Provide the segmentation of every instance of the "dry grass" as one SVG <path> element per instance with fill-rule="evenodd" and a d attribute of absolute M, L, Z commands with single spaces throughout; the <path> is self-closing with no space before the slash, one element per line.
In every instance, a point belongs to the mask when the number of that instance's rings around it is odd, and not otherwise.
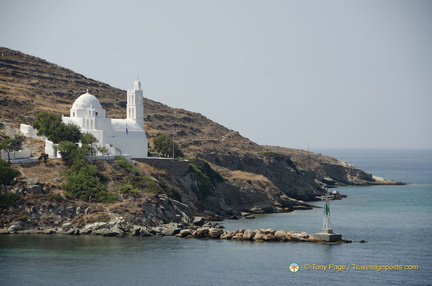
<path fill-rule="evenodd" d="M 63 161 L 59 160 L 49 160 L 47 166 L 42 162 L 38 162 L 26 164 L 17 164 L 13 166 L 21 172 L 21 178 L 28 178 L 37 179 L 41 183 L 45 185 L 52 185 L 60 187 L 61 183 L 55 183 L 52 179 L 57 178 L 64 179 L 64 171 L 68 168 Z"/>
<path fill-rule="evenodd" d="M 231 171 L 231 174 L 230 172 L 232 178 L 246 180 L 255 181 L 270 182 L 269 179 L 262 175 L 257 174 L 253 173 L 245 172 L 246 171 L 234 170 L 236 171 Z"/>
<path fill-rule="evenodd" d="M 155 174 L 156 175 L 167 175 L 167 173 L 166 171 L 161 169 L 157 169 L 145 163 L 139 162 L 137 160 L 136 165 L 144 174 L 149 175 Z"/>

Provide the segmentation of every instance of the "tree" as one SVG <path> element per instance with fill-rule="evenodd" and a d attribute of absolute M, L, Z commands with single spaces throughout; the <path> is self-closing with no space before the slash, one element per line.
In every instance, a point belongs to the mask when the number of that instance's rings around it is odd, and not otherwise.
<path fill-rule="evenodd" d="M 81 135 L 81 143 L 84 144 L 92 145 L 94 143 L 98 141 L 94 135 L 90 133 L 86 133 Z"/>
<path fill-rule="evenodd" d="M 71 124 L 66 125 L 62 122 L 62 126 L 57 134 L 56 140 L 61 140 L 68 141 L 76 143 L 81 139 L 81 134 L 82 134 L 79 127 L 75 125 Z"/>
<path fill-rule="evenodd" d="M 38 135 L 41 136 L 46 136 L 49 138 L 61 124 L 62 123 L 61 116 L 61 115 L 49 112 L 42 111 L 42 112 L 37 112 L 35 121 L 34 121 L 32 126 L 36 129 L 38 130 Z M 53 142 L 56 143 L 60 143 L 58 142 Z"/>
<path fill-rule="evenodd" d="M 75 154 L 74 153 L 78 147 L 75 143 L 67 141 L 62 141 L 57 145 L 56 146 L 57 150 L 59 151 L 63 160 L 67 162 L 67 164 L 71 165 Z"/>
<path fill-rule="evenodd" d="M 9 185 L 13 182 L 16 177 L 20 175 L 20 173 L 18 170 L 11 168 L 7 162 L 2 159 L 0 159 L 0 185 Z"/>
<path fill-rule="evenodd" d="M 73 198 L 77 198 L 85 201 L 92 197 L 101 202 L 107 202 L 107 196 L 109 197 L 108 193 L 104 185 L 100 182 L 98 177 L 96 175 L 98 174 L 96 166 L 89 164 L 85 166 L 80 168 L 72 168 L 66 173 L 67 181 L 64 186 L 67 191 L 66 195 Z"/>
<path fill-rule="evenodd" d="M 85 146 L 87 146 L 86 153 L 92 156 L 94 156 L 95 152 L 95 150 L 92 144 L 98 141 L 95 136 L 89 133 L 84 133 L 86 134 L 82 134 L 81 139 L 81 143 L 83 144 L 83 148 Z"/>
<path fill-rule="evenodd" d="M 6 151 L 8 155 L 8 163 L 10 163 L 10 152 L 17 151 L 22 149 L 22 144 L 24 140 L 24 137 L 22 136 L 17 136 L 14 138 L 10 138 L 0 141 L 0 149 L 2 149 Z"/>
<path fill-rule="evenodd" d="M 109 150 L 105 147 L 98 147 L 97 150 L 103 155 L 107 155 L 108 157 L 108 163 L 109 161 L 109 152 L 108 152 Z"/>
<path fill-rule="evenodd" d="M 42 153 L 38 158 L 38 160 L 43 160 L 45 165 L 47 165 L 47 162 L 49 155 L 45 153 Z"/>
<path fill-rule="evenodd" d="M 173 140 L 170 136 L 163 134 L 156 136 L 153 140 L 155 150 L 160 153 L 164 156 L 171 157 L 173 157 L 173 148 L 174 150 L 174 156 L 175 158 L 180 157 L 184 157 L 184 153 L 183 152 L 179 147 L 178 143 L 174 141 L 173 145 Z"/>
<path fill-rule="evenodd" d="M 58 143 L 62 141 L 68 141 L 76 143 L 81 139 L 81 132 L 79 127 L 75 125 L 71 124 L 66 125 L 62 122 L 61 115 L 49 112 L 38 112 L 35 120 L 33 123 L 33 127 L 38 130 L 38 135 L 42 135 L 45 136 L 54 143 Z"/>

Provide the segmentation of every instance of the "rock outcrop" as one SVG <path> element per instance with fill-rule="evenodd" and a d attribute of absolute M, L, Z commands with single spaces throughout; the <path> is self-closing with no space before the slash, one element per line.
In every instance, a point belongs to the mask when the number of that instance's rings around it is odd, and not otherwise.
<path fill-rule="evenodd" d="M 220 125 L 197 113 L 169 107 L 161 103 L 145 98 L 145 129 L 150 139 L 160 134 L 166 134 L 176 130 L 175 138 L 188 158 L 198 158 L 188 161 L 137 161 L 137 165 L 149 180 L 153 181 L 154 189 L 143 187 L 137 197 L 121 194 L 118 203 L 107 205 L 70 199 L 66 197 L 62 186 L 68 166 L 59 161 L 46 165 L 35 163 L 14 166 L 23 174 L 15 185 L 8 187 L 8 191 L 19 194 L 20 198 L 10 208 L 0 209 L 0 227 L 4 228 L 3 232 L 17 232 L 31 230 L 52 232 L 64 232 L 63 225 L 67 224 L 67 233 L 78 234 L 83 231 L 106 236 L 133 233 L 156 235 L 169 235 L 183 231 L 182 227 L 164 227 L 171 223 L 182 225 L 191 224 L 195 216 L 216 220 L 240 216 L 243 211 L 246 218 L 253 218 L 256 213 L 287 212 L 297 209 L 307 209 L 313 207 L 304 200 L 316 200 L 324 191 L 324 186 L 383 184 L 396 184 L 396 182 L 375 177 L 336 159 L 314 153 L 286 148 L 259 145 L 242 136 L 237 132 Z M 32 124 L 38 110 L 67 114 L 74 100 L 87 89 L 97 96 L 103 106 L 107 108 L 107 116 L 113 118 L 125 118 L 125 91 L 112 87 L 36 57 L 0 47 L 0 134 L 0 138 L 6 138 L 11 131 L 17 133 L 19 123 Z M 114 192 L 119 179 L 126 175 L 106 162 L 96 162 L 99 169 L 104 170 L 104 184 Z M 39 140 L 27 138 L 25 144 L 36 158 L 44 151 Z M 110 225 L 120 217 L 126 222 L 127 228 Z M 277 234 L 259 233 L 259 237 L 270 239 Z M 245 233 L 235 233 L 233 239 L 243 239 Z M 212 236 L 218 236 L 220 231 L 213 231 Z M 97 223 L 88 230 L 82 228 Z M 220 237 L 232 235 L 224 233 Z"/>
<path fill-rule="evenodd" d="M 259 230 L 240 229 L 225 232 L 220 228 L 203 227 L 195 230 L 193 229 L 187 229 L 183 230 L 175 236 L 185 238 L 198 238 L 217 239 L 262 242 L 306 242 L 323 243 L 324 241 L 315 238 L 311 235 L 305 232 L 300 233 L 293 231 L 280 230 L 276 231 L 272 229 L 257 229 Z M 336 243 L 350 243 L 351 241 L 343 239 Z"/>

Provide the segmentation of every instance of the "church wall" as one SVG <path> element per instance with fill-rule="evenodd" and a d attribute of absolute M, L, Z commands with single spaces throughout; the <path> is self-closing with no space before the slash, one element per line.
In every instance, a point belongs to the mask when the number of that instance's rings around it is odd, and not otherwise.
<path fill-rule="evenodd" d="M 74 103 L 70 111 L 71 117 L 63 117 L 62 119 L 65 124 L 74 124 L 80 127 L 82 133 L 89 133 L 95 136 L 98 141 L 97 146 L 109 146 L 110 153 L 113 155 L 119 152 L 131 154 L 133 158 L 146 158 L 148 153 L 148 141 L 143 127 L 144 123 L 143 108 L 143 92 L 139 81 L 135 81 L 133 90 L 127 91 L 127 119 L 113 119 L 105 117 L 105 112 L 96 97 L 88 93 L 81 95 Z M 128 128 L 128 134 L 125 132 Z M 115 151 L 116 148 L 121 151 Z"/>
<path fill-rule="evenodd" d="M 105 132 L 107 135 L 111 135 L 112 134 L 111 119 L 105 118 L 96 118 L 95 121 L 95 129 L 105 130 Z"/>
<path fill-rule="evenodd" d="M 143 158 L 147 157 L 148 153 L 148 141 L 144 132 L 143 131 L 139 132 L 130 131 L 127 135 L 125 131 L 114 131 L 113 137 L 106 138 L 106 144 L 111 144 L 120 149 L 122 153 L 127 154 L 132 154 L 132 158 Z"/>

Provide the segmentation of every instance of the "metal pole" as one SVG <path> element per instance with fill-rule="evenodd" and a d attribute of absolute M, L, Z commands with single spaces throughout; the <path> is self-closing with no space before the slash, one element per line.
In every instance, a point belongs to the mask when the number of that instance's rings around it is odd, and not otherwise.
<path fill-rule="evenodd" d="M 175 150 L 174 137 L 174 130 L 173 132 L 173 160 L 175 157 Z"/>

